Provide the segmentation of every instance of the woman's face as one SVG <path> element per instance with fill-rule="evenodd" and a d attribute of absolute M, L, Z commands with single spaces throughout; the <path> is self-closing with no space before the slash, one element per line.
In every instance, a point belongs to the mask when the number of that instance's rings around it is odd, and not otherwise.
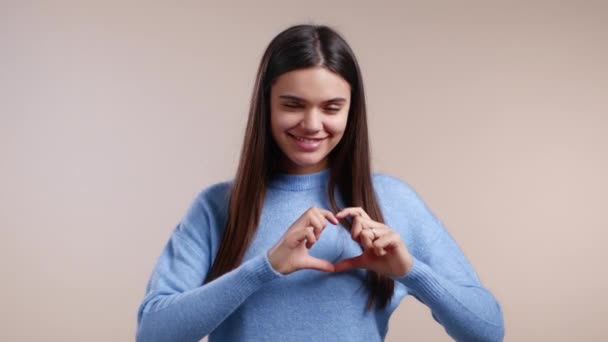
<path fill-rule="evenodd" d="M 328 164 L 328 155 L 341 139 L 345 131 L 350 105 L 350 84 L 340 76 L 323 67 L 313 67 L 304 69 L 298 69 L 284 74 L 277 78 L 271 87 L 270 100 L 270 115 L 272 136 L 285 156 L 280 162 L 284 172 L 298 174 L 316 172 L 326 168 Z"/>

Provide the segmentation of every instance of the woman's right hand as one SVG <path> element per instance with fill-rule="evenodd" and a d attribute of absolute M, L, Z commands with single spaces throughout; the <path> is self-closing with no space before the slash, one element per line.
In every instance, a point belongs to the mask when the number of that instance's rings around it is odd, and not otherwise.
<path fill-rule="evenodd" d="M 307 252 L 319 238 L 326 225 L 328 220 L 336 226 L 339 222 L 332 212 L 322 209 L 313 206 L 301 215 L 288 229 L 281 238 L 268 252 L 268 258 L 273 268 L 277 271 L 285 275 L 301 269 L 314 269 L 329 272 L 334 272 L 334 265 L 328 261 L 312 257 Z"/>

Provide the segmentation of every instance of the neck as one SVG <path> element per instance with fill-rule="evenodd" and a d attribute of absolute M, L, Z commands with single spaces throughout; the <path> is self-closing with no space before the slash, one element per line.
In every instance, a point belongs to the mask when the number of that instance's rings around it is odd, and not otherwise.
<path fill-rule="evenodd" d="M 303 167 L 296 164 L 287 158 L 283 156 L 280 160 L 279 164 L 280 170 L 279 172 L 289 174 L 302 174 L 315 173 L 324 170 L 328 168 L 328 162 L 327 158 L 314 165 L 306 166 Z"/>
<path fill-rule="evenodd" d="M 272 178 L 269 184 L 269 187 L 293 191 L 299 191 L 326 187 L 329 177 L 330 171 L 329 167 L 318 171 L 298 174 L 282 172 L 276 173 Z"/>

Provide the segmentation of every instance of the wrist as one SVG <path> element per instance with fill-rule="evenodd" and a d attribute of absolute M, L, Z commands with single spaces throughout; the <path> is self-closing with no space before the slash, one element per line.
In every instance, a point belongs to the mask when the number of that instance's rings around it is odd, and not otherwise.
<path fill-rule="evenodd" d="M 414 263 L 414 259 L 412 255 L 408 253 L 407 253 L 405 257 L 404 256 L 403 268 L 405 269 L 402 269 L 396 274 L 391 275 L 390 277 L 395 278 L 402 278 L 407 276 L 410 272 L 412 268 Z"/>
<path fill-rule="evenodd" d="M 274 253 L 274 248 L 271 248 L 271 249 L 267 251 L 267 257 L 270 264 L 270 265 L 274 271 L 282 274 L 284 275 L 287 273 L 283 270 L 282 270 L 277 260 L 275 260 L 276 253 Z"/>

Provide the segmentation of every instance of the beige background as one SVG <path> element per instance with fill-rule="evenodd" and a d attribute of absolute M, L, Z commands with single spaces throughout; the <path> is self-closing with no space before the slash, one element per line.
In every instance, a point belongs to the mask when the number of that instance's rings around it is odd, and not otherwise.
<path fill-rule="evenodd" d="M 281 30 L 295 23 L 329 23 L 344 35 L 358 56 L 366 83 L 375 169 L 396 175 L 412 185 L 453 234 L 474 265 L 483 283 L 496 295 L 504 308 L 507 341 L 606 341 L 605 320 L 608 315 L 608 276 L 606 272 L 608 165 L 608 3 L 599 1 L 525 1 L 405 2 L 354 7 L 350 2 L 244 2 L 228 7 L 202 1 L 148 2 L 98 0 L 65 2 L 2 1 L 0 7 L 0 261 L 2 265 L 0 331 L 1 341 L 133 341 L 137 312 L 150 272 L 168 236 L 198 191 L 212 183 L 231 178 L 235 170 L 256 69 L 265 45 Z M 447 335 L 432 319 L 428 309 L 409 296 L 392 317 L 387 341 L 449 341 Z"/>

